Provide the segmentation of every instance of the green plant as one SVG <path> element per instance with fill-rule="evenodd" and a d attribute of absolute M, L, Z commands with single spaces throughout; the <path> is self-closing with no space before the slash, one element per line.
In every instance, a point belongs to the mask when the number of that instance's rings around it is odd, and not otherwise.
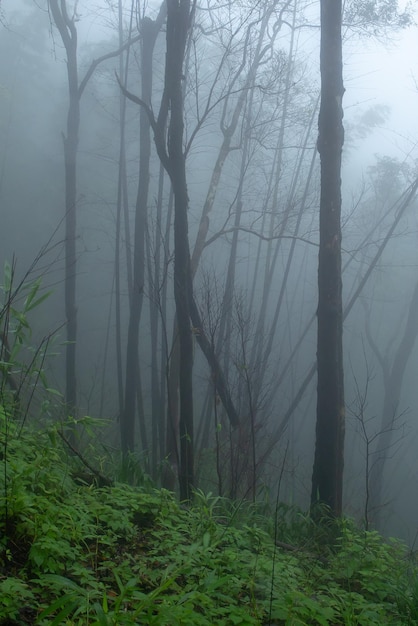
<path fill-rule="evenodd" d="M 32 343 L 32 330 L 30 322 L 30 317 L 44 302 L 51 295 L 50 291 L 42 292 L 41 285 L 41 278 L 29 279 L 29 272 L 15 286 L 15 263 L 10 264 L 6 262 L 4 266 L 3 283 L 0 289 L 2 296 L 2 302 L 0 310 L 0 325 L 1 347 L 0 356 L 1 390 L 1 401 L 7 412 L 16 417 L 16 408 L 23 423 L 26 419 L 35 392 L 40 386 L 49 391 L 44 370 L 44 365 L 50 341 L 54 333 L 46 335 L 35 349 Z"/>
<path fill-rule="evenodd" d="M 139 487 L 151 488 L 153 485 L 152 479 L 144 470 L 147 464 L 147 460 L 145 456 L 137 453 L 128 452 L 125 456 L 118 453 L 117 457 L 113 461 L 113 467 L 116 468 L 116 477 L 118 481 Z"/>
<path fill-rule="evenodd" d="M 58 434 L 60 425 L 37 430 L 29 425 L 16 429 L 12 421 L 8 442 L 8 458 L 0 474 L 0 623 L 81 626 L 132 626 L 140 623 L 155 626 L 208 626 L 212 624 L 258 626 L 269 623 L 278 626 L 341 626 L 390 624 L 396 626 L 417 624 L 417 572 L 415 562 L 404 559 L 404 548 L 396 542 L 386 542 L 377 534 L 358 530 L 350 520 L 345 519 L 327 536 L 334 542 L 326 549 L 324 545 L 324 533 L 310 517 L 294 508 L 279 506 L 276 522 L 280 531 L 274 546 L 272 520 L 266 503 L 237 502 L 196 491 L 192 507 L 181 506 L 170 492 L 118 483 L 100 487 L 75 480 L 80 459 L 68 452 L 67 444 Z M 88 457 L 91 465 L 101 465 L 102 449 L 95 459 L 92 443 Z M 86 428 L 94 430 L 95 424 L 87 417 Z M 4 410 L 0 415 L 0 422 L 9 419 Z"/>
<path fill-rule="evenodd" d="M 33 603 L 35 599 L 35 595 L 28 583 L 27 583 L 16 577 L 11 576 L 0 580 L 0 618 L 17 619 L 19 618 L 22 608 Z"/>

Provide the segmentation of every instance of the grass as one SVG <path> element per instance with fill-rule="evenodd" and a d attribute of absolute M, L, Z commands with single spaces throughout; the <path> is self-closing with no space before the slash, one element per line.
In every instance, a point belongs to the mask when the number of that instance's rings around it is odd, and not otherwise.
<path fill-rule="evenodd" d="M 21 429 L 2 412 L 0 418 L 0 625 L 53 624 L 102 626 L 147 625 L 289 625 L 396 625 L 418 624 L 418 579 L 415 565 L 402 545 L 394 541 L 385 541 L 375 532 L 363 532 L 347 519 L 341 520 L 337 539 L 321 527 L 316 525 L 302 512 L 280 505 L 278 511 L 269 513 L 249 503 L 237 503 L 197 491 L 192 508 L 182 507 L 170 492 L 159 489 L 135 487 L 116 482 L 112 486 L 100 487 L 76 479 L 78 458 L 70 454 L 54 428 L 32 431 L 26 427 Z"/>

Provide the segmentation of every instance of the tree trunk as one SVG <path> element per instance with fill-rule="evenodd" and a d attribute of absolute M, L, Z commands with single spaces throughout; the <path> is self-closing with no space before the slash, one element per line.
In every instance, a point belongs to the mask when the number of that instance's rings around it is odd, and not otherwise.
<path fill-rule="evenodd" d="M 76 292 L 76 224 L 77 178 L 76 179 L 78 138 L 80 118 L 80 99 L 77 60 L 77 33 L 73 19 L 68 16 L 65 1 L 59 8 L 57 0 L 50 0 L 49 4 L 54 21 L 60 33 L 67 54 L 67 70 L 69 93 L 69 107 L 67 117 L 67 133 L 63 136 L 64 150 L 65 180 L 65 293 L 66 337 L 66 382 L 65 399 L 68 413 L 75 414 L 77 402 L 76 375 L 76 347 L 77 325 Z"/>
<path fill-rule="evenodd" d="M 120 115 L 119 124 L 120 131 L 119 144 L 118 179 L 116 211 L 115 246 L 115 264 L 114 268 L 115 282 L 115 336 L 116 358 L 116 375 L 118 394 L 118 415 L 120 419 L 123 414 L 124 406 L 124 386 L 122 356 L 122 331 L 121 308 L 121 231 L 123 218 L 125 225 L 126 257 L 128 292 L 130 304 L 132 289 L 132 266 L 129 241 L 130 243 L 129 221 L 127 217 L 129 211 L 126 160 L 126 97 L 120 92 L 119 115 Z M 127 85 L 129 62 L 129 48 L 124 61 L 123 51 L 119 57 L 119 74 L 123 83 Z M 122 46 L 123 40 L 123 0 L 118 0 L 118 25 L 119 45 Z M 133 10 L 131 10 L 129 30 L 129 37 L 131 37 L 133 20 Z"/>
<path fill-rule="evenodd" d="M 142 308 L 145 273 L 145 236 L 150 169 L 151 145 L 149 118 L 145 109 L 141 106 L 140 113 L 140 154 L 138 187 L 135 216 L 133 270 L 133 281 L 130 302 L 130 311 L 128 327 L 124 407 L 120 422 L 122 455 L 134 450 L 135 442 L 135 415 L 136 403 L 139 381 L 139 362 L 138 355 L 139 327 Z M 152 88 L 152 64 L 153 52 L 157 35 L 161 26 L 163 14 L 160 12 L 159 20 L 155 22 L 148 18 L 144 18 L 141 22 L 141 97 L 146 103 L 151 102 Z M 139 419 L 144 419 L 142 414 Z"/>
<path fill-rule="evenodd" d="M 403 336 L 399 344 L 390 371 L 388 365 L 380 358 L 383 371 L 385 389 L 380 433 L 377 439 L 377 446 L 370 459 L 370 472 L 368 478 L 370 497 L 368 509 L 374 526 L 381 531 L 381 515 L 384 504 L 383 496 L 384 488 L 384 472 L 387 461 L 391 455 L 391 448 L 394 444 L 394 433 L 396 429 L 396 420 L 400 399 L 404 374 L 418 335 L 418 283 L 417 281 L 409 308 L 407 320 Z"/>
<path fill-rule="evenodd" d="M 318 279 L 318 307 L 317 372 L 318 376 L 317 399 L 316 444 L 313 471 L 311 505 L 326 504 L 333 515 L 340 516 L 342 512 L 342 494 L 344 445 L 344 392 L 343 369 L 342 326 L 341 233 L 341 159 L 344 136 L 342 121 L 343 116 L 342 99 L 344 91 L 342 73 L 342 45 L 341 28 L 342 0 L 321 0 L 321 43 L 320 58 L 321 80 L 321 102 L 319 116 L 318 149 L 321 161 L 320 236 Z"/>
<path fill-rule="evenodd" d="M 80 83 L 78 77 L 77 52 L 77 31 L 75 25 L 77 17 L 74 11 L 72 18 L 68 14 L 66 1 L 48 0 L 49 5 L 54 22 L 59 32 L 66 51 L 69 94 L 69 107 L 67 117 L 67 133 L 64 137 L 65 191 L 65 308 L 67 332 L 66 357 L 66 387 L 65 398 L 68 412 L 75 413 L 77 404 L 76 368 L 77 309 L 76 304 L 76 220 L 77 186 L 77 155 L 80 118 L 80 100 L 84 90 L 95 70 L 103 61 L 117 56 L 132 43 L 135 39 L 129 41 L 117 50 L 106 54 L 93 61 Z"/>
<path fill-rule="evenodd" d="M 165 405 L 165 389 L 160 389 L 165 377 L 161 365 L 161 358 L 159 361 L 159 340 L 161 336 L 162 346 L 161 357 L 166 364 L 164 324 L 162 317 L 161 302 L 161 290 L 163 286 L 164 276 L 161 271 L 162 227 L 163 194 L 165 171 L 161 163 L 160 165 L 156 214 L 154 247 L 152 255 L 149 227 L 147 231 L 148 235 L 146 239 L 147 247 L 147 258 L 149 293 L 150 336 L 151 354 L 151 398 L 152 402 L 151 433 L 151 474 L 153 478 L 157 479 L 157 469 L 164 456 L 165 421 L 164 417 Z"/>
<path fill-rule="evenodd" d="M 180 461 L 179 476 L 180 496 L 181 500 L 190 500 L 194 479 L 193 392 L 192 383 L 193 361 L 193 342 L 190 315 L 192 295 L 192 283 L 190 253 L 188 234 L 188 195 L 186 177 L 185 156 L 183 148 L 183 93 L 182 86 L 185 49 L 193 11 L 190 0 L 167 0 L 167 42 L 164 92 L 158 122 L 161 135 L 170 109 L 170 115 L 167 138 L 167 154 L 160 142 L 157 146 L 160 156 L 165 164 L 171 180 L 174 196 L 174 290 L 180 355 L 179 362 L 179 384 L 180 406 L 179 431 L 180 443 Z"/>
<path fill-rule="evenodd" d="M 345 306 L 343 313 L 343 321 L 346 319 L 354 305 L 363 291 L 372 273 L 394 233 L 400 221 L 406 210 L 414 199 L 418 190 L 418 180 L 417 178 L 392 206 L 390 211 L 395 211 L 395 216 L 393 221 L 372 259 L 369 263 L 366 272 L 361 278 L 354 292 Z M 295 410 L 296 410 L 317 370 L 317 363 L 313 363 L 300 385 L 289 406 L 282 418 L 278 427 L 272 435 L 263 453 L 262 462 L 266 461 L 283 435 Z M 281 386 L 285 374 L 292 362 L 303 341 L 315 319 L 315 314 L 309 320 L 296 343 L 283 368 L 277 380 L 277 386 Z M 363 248 L 367 242 L 373 240 L 374 230 L 374 226 L 373 229 L 365 235 L 364 239 L 360 243 L 358 249 Z M 350 256 L 343 268 L 343 272 L 348 268 L 354 256 Z"/>

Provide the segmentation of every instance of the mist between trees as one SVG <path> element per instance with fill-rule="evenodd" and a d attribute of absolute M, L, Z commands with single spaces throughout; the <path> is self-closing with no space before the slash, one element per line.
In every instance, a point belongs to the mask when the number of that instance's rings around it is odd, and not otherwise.
<path fill-rule="evenodd" d="M 342 128 L 343 105 L 355 77 L 341 63 L 353 53 L 395 41 L 415 25 L 411 9 L 391 0 L 351 1 L 324 0 L 314 4 L 299 0 L 230 2 L 175 0 L 160 3 L 44 1 L 3 2 L 0 65 L 2 256 L 12 264 L 15 284 L 41 277 L 41 289 L 54 292 L 30 313 L 32 347 L 52 332 L 54 345 L 41 364 L 49 388 L 62 392 L 62 402 L 52 406 L 18 384 L 19 393 L 32 401 L 26 420 L 39 420 L 43 409 L 60 419 L 88 414 L 108 420 L 100 435 L 106 448 L 138 461 L 156 483 L 178 491 L 182 500 L 190 499 L 194 487 L 241 499 L 275 498 L 280 481 L 280 499 L 306 507 L 318 501 L 329 505 L 336 516 L 343 511 L 370 526 L 414 540 L 418 508 L 412 496 L 417 475 L 414 448 L 417 439 L 415 367 L 418 299 L 416 245 L 416 175 L 414 137 L 392 153 L 369 155 L 378 130 L 387 127 L 390 111 L 384 102 L 361 102 L 347 110 Z M 3 351 L 11 350 L 16 337 L 6 315 L 3 309 Z M 83 450 L 83 433 L 70 433 L 71 444 Z M 361 159 L 364 174 L 354 178 L 349 169 Z"/>

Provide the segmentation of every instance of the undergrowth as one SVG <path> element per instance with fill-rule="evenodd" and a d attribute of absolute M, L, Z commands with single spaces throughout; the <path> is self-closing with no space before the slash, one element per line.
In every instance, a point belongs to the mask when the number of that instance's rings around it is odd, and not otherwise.
<path fill-rule="evenodd" d="M 280 505 L 277 511 L 269 514 L 252 504 L 234 502 L 197 491 L 191 508 L 182 507 L 168 491 L 117 483 L 98 488 L 96 480 L 80 481 L 80 459 L 71 454 L 54 426 L 35 430 L 21 428 L 3 409 L 0 413 L 1 474 L 0 491 L 0 625 L 46 624 L 83 626 L 166 625 L 311 625 L 393 625 L 418 624 L 418 582 L 415 565 L 406 556 L 405 547 L 393 541 L 385 542 L 377 533 L 360 531 L 348 519 L 341 522 L 337 539 L 327 546 L 314 523 L 302 512 Z"/>
<path fill-rule="evenodd" d="M 50 336 L 34 352 L 21 350 L 30 347 L 31 331 L 27 316 L 48 297 L 40 292 L 40 280 L 13 287 L 13 267 L 6 266 L 0 321 L 1 342 L 0 347 L 0 626 L 50 625 L 83 626 L 198 626 L 225 625 L 346 626 L 418 625 L 418 580 L 416 564 L 400 543 L 384 541 L 376 532 L 362 532 L 347 518 L 334 525 L 315 523 L 308 515 L 280 503 L 273 512 L 266 505 L 237 502 L 196 491 L 192 507 L 182 507 L 169 491 L 154 488 L 142 469 L 141 459 L 132 454 L 121 463 L 91 446 L 82 455 L 72 443 L 75 435 L 96 425 L 91 419 L 70 420 L 64 425 L 53 421 L 54 405 L 50 397 L 58 394 L 48 387 L 43 368 Z M 35 392 L 41 387 L 46 394 L 39 408 L 49 422 L 32 429 L 28 416 Z"/>

